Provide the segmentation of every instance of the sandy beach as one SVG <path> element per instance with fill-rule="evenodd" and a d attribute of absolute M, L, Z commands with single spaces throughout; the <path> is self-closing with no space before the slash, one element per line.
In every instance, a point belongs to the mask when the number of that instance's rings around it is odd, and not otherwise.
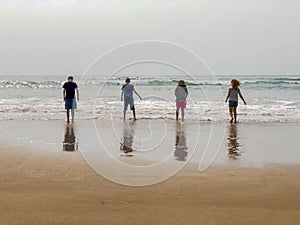
<path fill-rule="evenodd" d="M 0 225 L 300 225 L 300 62 L 299 1 L 247 1 L 171 0 L 165 1 L 109 0 L 0 0 L 0 39 L 1 58 L 0 63 Z"/>
<path fill-rule="evenodd" d="M 7 133 L 11 133 L 18 126 L 19 136 L 15 137 L 16 142 L 11 142 L 13 138 L 1 142 L 10 142 L 1 146 L 0 151 L 0 210 L 1 224 L 5 225 L 16 224 L 89 224 L 235 224 L 299 224 L 300 218 L 300 183 L 298 178 L 300 174 L 300 165 L 296 163 L 269 163 L 259 158 L 259 166 L 251 166 L 243 163 L 235 164 L 238 159 L 232 160 L 224 150 L 227 160 L 222 159 L 222 151 L 228 147 L 227 138 L 219 155 L 220 159 L 201 174 L 198 170 L 198 164 L 191 161 L 180 172 L 157 184 L 138 187 L 120 185 L 104 178 L 94 171 L 83 158 L 85 145 L 83 136 L 79 138 L 79 151 L 71 152 L 63 150 L 63 134 L 55 144 L 51 140 L 58 135 L 54 128 L 48 135 L 39 138 L 39 142 L 30 138 L 38 128 L 42 130 L 48 128 L 55 127 L 59 129 L 65 126 L 62 121 L 52 122 L 37 121 L 35 125 L 32 121 L 24 122 L 2 122 L 2 128 L 6 127 Z M 245 140 L 240 136 L 240 141 L 243 146 L 244 157 L 249 158 L 251 154 L 247 155 L 245 151 L 251 151 L 251 146 L 248 135 Z M 89 127 L 88 123 L 78 122 L 77 127 L 77 137 L 85 128 Z M 298 144 L 296 139 L 286 148 L 291 152 L 292 158 L 299 156 L 292 152 L 294 144 Z M 133 150 L 132 157 L 118 157 L 128 162 L 139 156 Z M 249 127 L 255 127 L 256 133 L 263 132 L 263 126 L 253 124 Z M 32 123 L 30 131 L 25 132 L 23 128 Z M 297 129 L 297 126 L 280 125 L 289 129 Z M 240 130 L 242 134 L 246 129 L 241 125 Z M 269 147 L 267 142 L 262 146 Z M 24 131 L 25 136 L 20 135 Z M 259 144 L 259 138 L 255 141 Z"/>

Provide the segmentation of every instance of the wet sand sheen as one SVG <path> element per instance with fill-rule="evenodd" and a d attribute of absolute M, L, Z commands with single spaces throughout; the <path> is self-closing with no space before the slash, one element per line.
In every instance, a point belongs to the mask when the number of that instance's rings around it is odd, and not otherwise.
<path fill-rule="evenodd" d="M 300 142 L 296 137 L 299 126 L 295 124 L 239 124 L 235 127 L 227 124 L 224 125 L 225 135 L 221 150 L 213 165 L 203 173 L 198 172 L 198 163 L 202 152 L 196 149 L 189 164 L 179 173 L 167 180 L 157 184 L 143 187 L 133 187 L 119 185 L 105 179 L 92 170 L 83 159 L 81 154 L 89 154 L 88 149 L 94 147 L 101 149 L 101 144 L 94 141 L 91 135 L 91 123 L 79 121 L 71 127 L 66 125 L 61 121 L 13 121 L 1 124 L 1 128 L 7 132 L 2 135 L 2 141 L 10 144 L 0 147 L 0 217 L 4 224 L 98 224 L 252 224 L 298 224 L 300 220 L 300 186 L 299 179 L 300 171 L 298 147 Z M 107 123 L 103 122 L 95 125 L 110 145 L 111 154 L 126 163 L 143 166 L 153 162 L 161 157 L 161 152 L 148 152 L 149 160 L 137 149 L 142 146 L 148 147 L 152 144 L 143 145 L 142 138 L 148 138 L 147 133 L 141 133 L 147 124 L 143 121 L 137 121 L 136 125 L 123 126 L 119 122 L 115 124 L 116 135 L 112 136 L 107 128 Z M 166 154 L 170 156 L 170 166 L 183 164 L 190 156 L 194 142 L 193 134 L 197 127 L 186 122 L 185 128 L 177 123 L 168 124 L 170 134 L 167 132 L 166 145 L 171 145 Z M 118 137 L 123 137 L 123 144 L 133 147 L 132 157 L 123 157 L 120 149 L 122 142 Z M 205 133 L 211 128 L 203 123 L 200 133 Z M 221 136 L 223 124 L 218 124 L 216 130 Z M 135 175 L 130 173 L 118 173 L 124 175 L 125 180 Z M 152 124 L 151 132 L 161 128 L 158 124 Z M 70 152 L 72 148 L 76 149 L 78 145 L 80 151 Z M 154 141 L 158 138 L 154 132 Z M 73 141 L 74 145 L 65 145 Z M 203 140 L 207 137 L 200 135 Z M 102 154 L 98 155 L 97 156 L 105 158 Z M 108 164 L 107 168 L 113 167 Z"/>
<path fill-rule="evenodd" d="M 296 123 L 240 123 L 236 124 L 203 122 L 187 121 L 183 124 L 168 120 L 139 120 L 135 122 L 131 121 L 124 122 L 120 120 L 111 121 L 103 120 L 82 120 L 69 125 L 62 121 L 0 121 L 0 142 L 15 146 L 20 146 L 41 151 L 71 151 L 78 148 L 82 154 L 98 154 L 101 159 L 105 153 L 117 159 L 132 163 L 143 161 L 151 164 L 169 158 L 176 163 L 182 163 L 189 160 L 198 164 L 202 157 L 203 164 L 207 163 L 216 155 L 213 165 L 252 167 L 260 167 L 270 163 L 295 164 L 300 164 L 300 154 L 298 150 L 300 143 L 298 136 L 300 125 Z M 127 154 L 133 157 L 122 157 Z"/>

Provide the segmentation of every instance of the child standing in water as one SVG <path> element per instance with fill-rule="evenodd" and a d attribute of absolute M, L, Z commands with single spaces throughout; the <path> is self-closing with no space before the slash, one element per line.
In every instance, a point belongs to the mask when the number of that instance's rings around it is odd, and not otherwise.
<path fill-rule="evenodd" d="M 179 80 L 178 84 L 175 90 L 176 102 L 176 120 L 178 120 L 179 114 L 179 109 L 181 109 L 182 121 L 184 121 L 184 110 L 186 107 L 186 99 L 188 95 L 188 91 L 184 80 Z"/>
<path fill-rule="evenodd" d="M 132 110 L 133 114 L 134 120 L 136 120 L 136 116 L 135 109 L 134 105 L 133 92 L 141 99 L 142 99 L 140 95 L 136 92 L 133 85 L 131 84 L 130 83 L 130 78 L 126 78 L 125 80 L 125 84 L 122 86 L 121 91 L 122 89 L 121 96 L 121 100 L 122 102 L 124 98 L 124 104 L 123 119 L 125 120 L 127 108 L 128 108 L 128 105 L 130 105 L 130 110 Z"/>
<path fill-rule="evenodd" d="M 73 81 L 73 76 L 69 76 L 67 80 L 69 80 L 63 84 L 63 99 L 65 103 L 65 108 L 67 111 L 67 121 L 69 124 L 70 120 L 69 115 L 71 109 L 72 122 L 74 122 L 74 112 L 77 106 L 76 101 L 76 95 L 79 102 L 79 93 L 77 84 L 74 82 Z M 75 96 L 75 92 L 76 90 L 76 94 Z"/>
<path fill-rule="evenodd" d="M 243 97 L 239 88 L 240 84 L 241 84 L 239 80 L 234 79 L 232 80 L 231 81 L 231 88 L 229 88 L 227 97 L 226 98 L 225 102 L 226 104 L 229 98 L 229 110 L 230 116 L 231 118 L 230 123 L 236 123 L 237 121 L 237 112 L 238 100 L 238 96 L 240 96 L 246 106 L 246 102 Z"/>

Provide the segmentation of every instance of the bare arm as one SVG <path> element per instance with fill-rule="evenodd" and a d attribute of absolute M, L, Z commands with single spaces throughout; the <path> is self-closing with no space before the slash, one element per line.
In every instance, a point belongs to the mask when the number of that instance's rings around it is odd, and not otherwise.
<path fill-rule="evenodd" d="M 134 88 L 134 92 L 140 99 L 141 101 L 142 99 L 142 97 L 137 93 L 135 89 Z"/>
<path fill-rule="evenodd" d="M 243 101 L 246 106 L 246 101 L 245 101 L 243 96 L 241 92 L 239 91 L 241 90 L 238 91 L 239 95 Z"/>
<path fill-rule="evenodd" d="M 185 102 L 188 96 L 188 92 L 186 92 L 185 97 Z"/>
<path fill-rule="evenodd" d="M 66 98 L 66 91 L 67 90 L 63 89 L 63 98 L 64 102 Z"/>
<path fill-rule="evenodd" d="M 79 102 L 79 89 L 77 87 L 76 90 L 77 99 Z"/>
<path fill-rule="evenodd" d="M 227 96 L 225 102 L 226 104 L 230 95 L 231 89 L 229 87 Z"/>

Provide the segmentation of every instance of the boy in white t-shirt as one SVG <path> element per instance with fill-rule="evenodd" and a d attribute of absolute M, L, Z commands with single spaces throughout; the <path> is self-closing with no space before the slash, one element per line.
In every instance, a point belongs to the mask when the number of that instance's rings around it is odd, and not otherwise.
<path fill-rule="evenodd" d="M 126 117 L 126 112 L 129 104 L 130 106 L 130 110 L 132 110 L 133 114 L 134 120 L 136 120 L 136 116 L 134 104 L 133 93 L 134 93 L 141 99 L 142 99 L 141 97 L 136 91 L 133 85 L 131 84 L 130 83 L 130 78 L 126 78 L 125 80 L 125 84 L 122 86 L 121 91 L 122 89 L 121 96 L 121 100 L 122 102 L 124 98 L 124 105 L 123 118 L 125 121 Z"/>

